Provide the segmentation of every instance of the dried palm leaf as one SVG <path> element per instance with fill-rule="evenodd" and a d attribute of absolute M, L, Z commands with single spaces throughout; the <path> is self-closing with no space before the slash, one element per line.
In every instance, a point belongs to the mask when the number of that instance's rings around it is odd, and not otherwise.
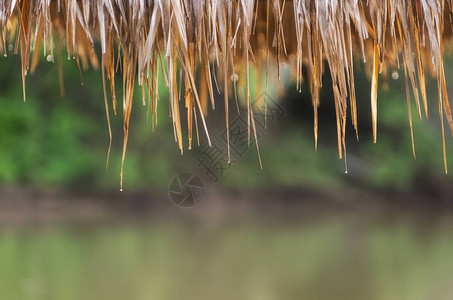
<path fill-rule="evenodd" d="M 361 58 L 371 70 L 371 110 L 374 141 L 377 140 L 377 110 L 379 73 L 390 67 L 402 67 L 406 76 L 408 111 L 413 145 L 410 86 L 414 94 L 418 117 L 422 118 L 420 94 L 427 119 L 428 109 L 425 82 L 425 66 L 436 77 L 438 85 L 438 103 L 442 129 L 445 168 L 447 172 L 444 130 L 444 114 L 453 133 L 453 123 L 447 93 L 443 62 L 443 39 L 452 35 L 452 1 L 442 0 L 292 0 L 34 0 L 1 0 L 0 7 L 1 50 L 6 54 L 7 45 L 15 44 L 15 52 L 20 54 L 22 61 L 23 94 L 25 100 L 25 79 L 29 70 L 34 71 L 38 61 L 38 51 L 43 48 L 45 57 L 53 61 L 55 46 L 57 51 L 62 41 L 66 46 L 68 57 L 74 57 L 80 70 L 79 59 L 84 69 L 90 64 L 101 69 L 105 95 L 104 99 L 111 145 L 109 105 L 116 115 L 116 103 L 114 80 L 117 71 L 123 75 L 123 112 L 124 124 L 123 165 L 126 152 L 135 81 L 141 86 L 144 104 L 146 99 L 145 86 L 148 93 L 148 110 L 151 114 L 153 129 L 157 122 L 158 84 L 159 64 L 163 72 L 163 80 L 170 90 L 169 98 L 175 138 L 182 154 L 184 146 L 181 119 L 181 114 L 187 113 L 188 149 L 192 147 L 194 122 L 199 144 L 198 121 L 200 120 L 209 144 L 210 140 L 205 118 L 209 96 L 212 108 L 215 108 L 214 91 L 218 81 L 224 95 L 225 119 L 229 141 L 229 97 L 236 88 L 236 80 L 231 81 L 241 69 L 245 75 L 245 99 L 249 129 L 248 136 L 256 134 L 253 108 L 250 97 L 250 68 L 261 70 L 261 62 L 266 61 L 266 91 L 270 65 L 279 70 L 283 60 L 292 65 L 298 90 L 301 86 L 303 65 L 307 68 L 314 110 L 314 125 L 315 147 L 317 146 L 319 93 L 325 63 L 331 73 L 336 113 L 339 157 L 344 157 L 346 149 L 345 137 L 348 103 L 350 107 L 351 120 L 358 137 L 357 114 L 353 67 L 353 56 Z M 96 40 L 102 45 L 100 66 L 93 49 Z M 185 110 L 180 112 L 180 98 L 184 98 Z M 165 71 L 162 62 L 162 53 L 167 62 Z M 184 96 L 179 92 L 182 85 Z M 228 159 L 230 154 L 228 142 Z"/>

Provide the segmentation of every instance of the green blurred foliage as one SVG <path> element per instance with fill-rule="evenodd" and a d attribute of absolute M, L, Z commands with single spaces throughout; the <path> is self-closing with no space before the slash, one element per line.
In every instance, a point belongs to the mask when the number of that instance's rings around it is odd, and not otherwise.
<path fill-rule="evenodd" d="M 119 188 L 122 142 L 122 129 L 121 102 L 118 106 L 119 113 L 115 117 L 110 106 L 113 136 L 113 143 L 108 171 L 105 170 L 109 142 L 101 75 L 99 70 L 83 71 L 83 86 L 75 61 L 64 61 L 64 70 L 65 96 L 61 97 L 58 80 L 57 65 L 42 61 L 36 73 L 27 77 L 26 90 L 26 102 L 23 101 L 20 73 L 20 62 L 17 55 L 2 59 L 0 66 L 0 81 L 2 86 L 0 94 L 0 155 L 2 162 L 0 169 L 0 180 L 3 185 L 14 184 L 24 184 L 45 188 L 71 188 L 106 189 Z M 163 135 L 165 140 L 171 124 L 166 116 L 165 106 L 159 110 L 159 128 L 165 129 L 165 134 L 154 134 L 146 119 L 146 108 L 141 107 L 137 96 L 132 115 L 131 134 L 124 172 L 125 185 L 132 189 L 144 188 L 148 186 L 163 188 L 169 183 L 167 177 L 174 173 L 171 157 L 179 153 L 172 143 L 162 143 Z M 161 88 L 160 94 L 164 100 L 168 97 L 166 89 Z M 116 85 L 121 86 L 120 78 Z"/>
<path fill-rule="evenodd" d="M 429 79 L 426 85 L 430 106 L 429 123 L 423 115 L 419 122 L 412 94 L 412 108 L 417 159 L 413 159 L 407 111 L 404 78 L 390 81 L 388 90 L 380 89 L 378 95 L 378 144 L 372 144 L 369 102 L 369 83 L 358 65 L 356 76 L 360 142 L 356 141 L 352 126 L 348 119 L 347 139 L 349 174 L 344 174 L 344 161 L 338 160 L 335 117 L 333 110 L 333 98 L 328 76 L 321 92 L 320 139 L 318 151 L 314 152 L 313 119 L 309 89 L 305 81 L 300 95 L 293 83 L 286 82 L 287 94 L 281 102 L 286 112 L 285 117 L 272 123 L 271 129 L 259 140 L 264 169 L 260 170 L 254 146 L 225 172 L 221 181 L 226 187 L 238 189 L 256 189 L 278 187 L 307 187 L 322 190 L 361 185 L 377 189 L 410 190 L 420 178 L 449 184 L 450 176 L 444 176 L 441 133 L 437 105 L 437 89 L 435 80 Z M 0 63 L 0 185 L 28 185 L 41 188 L 69 188 L 99 190 L 115 190 L 119 188 L 122 147 L 122 104 L 118 103 L 118 115 L 114 116 L 110 105 L 113 136 L 113 142 L 108 171 L 104 171 L 108 145 L 108 135 L 101 75 L 100 70 L 85 70 L 80 75 L 75 61 L 63 59 L 65 96 L 61 97 L 59 91 L 57 65 L 42 61 L 35 74 L 27 76 L 26 88 L 27 100 L 23 103 L 19 56 L 10 55 Z M 181 155 L 174 139 L 168 104 L 168 91 L 161 79 L 159 88 L 158 125 L 154 133 L 147 119 L 147 106 L 141 106 L 141 88 L 136 88 L 130 128 L 130 135 L 124 170 L 124 185 L 128 190 L 165 192 L 170 179 L 176 174 L 197 168 L 196 156 L 207 144 L 204 132 L 200 130 L 200 147 Z M 212 140 L 218 140 L 224 116 L 221 111 L 208 118 L 208 122 L 217 124 L 210 132 Z M 452 140 L 446 123 L 448 165 L 453 166 Z M 447 59 L 446 78 L 453 78 L 453 62 Z M 253 70 L 251 82 L 255 84 L 258 77 L 265 83 L 264 76 L 259 77 Z M 256 85 L 252 84 L 252 99 L 258 93 Z M 122 79 L 118 73 L 116 86 L 122 87 Z M 271 93 L 276 94 L 276 85 L 271 83 Z M 303 114 L 298 114 L 293 105 L 298 105 Z M 243 90 L 238 90 L 238 96 L 245 94 Z M 116 96 L 122 95 L 119 87 Z"/>

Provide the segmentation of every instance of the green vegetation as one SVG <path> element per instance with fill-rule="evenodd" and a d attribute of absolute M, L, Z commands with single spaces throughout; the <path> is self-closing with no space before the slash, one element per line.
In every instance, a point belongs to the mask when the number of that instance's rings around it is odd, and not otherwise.
<path fill-rule="evenodd" d="M 271 122 L 271 130 L 260 138 L 260 147 L 263 160 L 264 170 L 259 169 L 256 151 L 253 147 L 225 172 L 221 182 L 229 187 L 259 189 L 263 187 L 272 188 L 270 184 L 289 187 L 306 186 L 322 189 L 326 186 L 337 188 L 351 182 L 382 189 L 407 190 L 412 188 L 420 174 L 431 180 L 446 182 L 449 177 L 443 176 L 442 145 L 436 101 L 431 101 L 429 122 L 417 120 L 416 109 L 412 104 L 417 161 L 412 157 L 411 142 L 408 121 L 404 79 L 389 82 L 389 90 L 379 90 L 378 115 L 379 119 L 378 143 L 373 145 L 369 128 L 371 124 L 369 106 L 369 83 L 358 70 L 357 79 L 357 96 L 359 103 L 359 128 L 360 142 L 356 142 L 352 126 L 348 120 L 347 146 L 348 150 L 349 175 L 344 175 L 344 161 L 338 160 L 334 116 L 331 111 L 322 111 L 323 105 L 331 107 L 332 93 L 328 88 L 322 90 L 320 118 L 320 142 L 318 152 L 314 151 L 311 99 L 306 84 L 299 95 L 292 84 L 286 87 L 288 93 L 281 103 L 287 114 L 282 118 Z M 0 67 L 0 155 L 2 162 L 0 169 L 0 185 L 25 185 L 42 188 L 54 188 L 81 187 L 93 190 L 118 190 L 122 144 L 122 129 L 121 102 L 117 116 L 111 115 L 113 135 L 113 146 L 108 172 L 105 167 L 108 145 L 108 134 L 105 114 L 101 75 L 97 70 L 82 71 L 83 87 L 75 62 L 63 60 L 66 97 L 60 97 L 56 64 L 41 62 L 36 73 L 27 77 L 27 102 L 23 102 L 18 56 L 3 58 Z M 201 147 L 187 152 L 181 157 L 173 138 L 172 126 L 168 113 L 168 93 L 161 80 L 157 128 L 154 133 L 147 121 L 147 107 L 142 107 L 140 88 L 136 89 L 131 122 L 131 131 L 125 166 L 125 187 L 129 190 L 144 190 L 165 191 L 170 178 L 178 173 L 195 169 L 197 165 L 196 157 L 207 145 L 204 133 L 200 131 Z M 210 116 L 217 125 L 210 130 L 211 138 L 216 140 L 223 129 L 222 112 Z M 452 139 L 446 131 L 448 164 L 453 168 Z M 427 82 L 428 96 L 432 99 L 438 96 L 434 80 Z M 302 106 L 303 115 L 294 113 L 294 103 Z M 452 68 L 446 68 L 446 78 L 453 78 Z M 121 88 L 121 77 L 116 85 Z M 453 63 L 447 60 L 449 67 Z"/>

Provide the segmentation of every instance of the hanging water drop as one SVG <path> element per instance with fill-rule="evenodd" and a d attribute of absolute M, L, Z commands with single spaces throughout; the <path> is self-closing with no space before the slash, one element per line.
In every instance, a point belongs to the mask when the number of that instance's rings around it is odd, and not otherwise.
<path fill-rule="evenodd" d="M 398 80 L 399 78 L 399 73 L 395 70 L 393 70 L 391 76 L 393 80 Z"/>

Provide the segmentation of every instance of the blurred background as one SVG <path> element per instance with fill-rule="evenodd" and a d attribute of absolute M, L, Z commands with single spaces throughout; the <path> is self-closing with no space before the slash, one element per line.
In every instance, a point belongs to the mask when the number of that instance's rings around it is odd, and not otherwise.
<path fill-rule="evenodd" d="M 231 114 L 233 145 L 231 166 L 224 161 L 226 151 L 224 113 L 221 107 L 208 114 L 209 131 L 215 147 L 210 150 L 200 126 L 200 145 L 181 155 L 174 139 L 168 104 L 168 93 L 161 79 L 157 127 L 153 130 L 141 98 L 141 88 L 136 88 L 124 174 L 124 192 L 119 191 L 122 143 L 122 115 L 112 116 L 113 143 L 108 172 L 105 168 L 109 140 L 100 70 L 83 70 L 82 81 L 75 61 L 63 59 L 64 96 L 60 95 L 58 66 L 43 59 L 35 74 L 27 77 L 27 101 L 23 103 L 19 56 L 1 57 L 0 73 L 0 299 L 302 299 L 453 299 L 453 177 L 444 173 L 441 131 L 437 105 L 437 85 L 435 79 L 428 79 L 429 120 L 418 121 L 413 103 L 416 160 L 412 154 L 404 75 L 392 69 L 381 82 L 378 97 L 378 143 L 373 145 L 370 104 L 370 84 L 360 63 L 356 62 L 356 80 L 360 142 L 349 119 L 347 127 L 347 175 L 344 160 L 338 160 L 335 112 L 329 75 L 325 74 L 321 97 L 318 151 L 314 149 L 312 104 L 308 85 L 305 81 L 300 94 L 284 70 L 282 84 L 271 79 L 267 95 L 252 84 L 252 97 L 255 101 L 258 139 L 263 167 L 261 171 L 255 144 L 248 148 L 239 134 L 247 128 L 245 108 L 239 117 L 234 109 Z M 197 174 L 203 183 L 203 194 L 195 208 L 181 208 L 168 199 L 171 180 L 181 173 Z M 449 165 L 453 169 L 453 140 L 446 125 L 447 156 Z M 453 79 L 453 60 L 446 57 L 446 80 Z M 266 120 L 259 111 L 264 99 L 269 103 Z M 266 79 L 253 71 L 251 83 Z"/>

